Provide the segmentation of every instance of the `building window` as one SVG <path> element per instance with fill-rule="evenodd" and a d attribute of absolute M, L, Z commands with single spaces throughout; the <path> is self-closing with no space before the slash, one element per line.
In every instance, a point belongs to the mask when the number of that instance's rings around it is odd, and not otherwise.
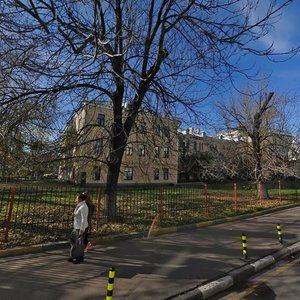
<path fill-rule="evenodd" d="M 105 125 L 105 115 L 103 114 L 98 114 L 97 120 L 97 124 L 102 127 L 106 126 Z"/>
<path fill-rule="evenodd" d="M 168 168 L 164 168 L 163 171 L 163 178 L 164 180 L 168 180 L 169 178 L 169 169 Z"/>
<path fill-rule="evenodd" d="M 140 122 L 139 127 L 139 132 L 142 133 L 146 133 L 146 123 L 144 122 Z"/>
<path fill-rule="evenodd" d="M 194 142 L 194 151 L 197 151 L 197 142 Z"/>
<path fill-rule="evenodd" d="M 154 180 L 159 180 L 159 169 L 157 168 L 155 169 L 154 170 Z"/>
<path fill-rule="evenodd" d="M 125 154 L 128 156 L 132 156 L 133 152 L 133 148 L 132 144 L 128 144 L 126 147 Z"/>
<path fill-rule="evenodd" d="M 145 156 L 145 145 L 139 145 L 138 151 L 138 155 L 141 156 Z"/>
<path fill-rule="evenodd" d="M 168 126 L 164 126 L 163 129 L 163 134 L 168 138 L 170 138 L 170 128 Z"/>
<path fill-rule="evenodd" d="M 155 131 L 156 135 L 160 136 L 161 132 L 161 126 L 160 125 L 156 125 L 155 127 Z"/>
<path fill-rule="evenodd" d="M 164 158 L 169 158 L 169 148 L 168 147 L 164 147 L 163 151 L 164 155 Z"/>
<path fill-rule="evenodd" d="M 182 153 L 185 154 L 186 152 L 186 144 L 183 140 L 181 143 L 181 147 L 180 145 Z"/>
<path fill-rule="evenodd" d="M 186 150 L 189 151 L 190 146 L 189 142 L 186 142 Z"/>
<path fill-rule="evenodd" d="M 155 146 L 154 151 L 154 156 L 155 158 L 159 158 L 160 156 L 160 150 L 158 146 Z"/>
<path fill-rule="evenodd" d="M 98 138 L 95 142 L 95 155 L 99 155 L 103 153 L 103 140 L 101 137 L 99 140 Z"/>
<path fill-rule="evenodd" d="M 132 167 L 128 167 L 124 169 L 124 180 L 133 180 L 133 169 Z"/>
<path fill-rule="evenodd" d="M 101 171 L 100 166 L 94 166 L 94 180 L 96 181 L 100 181 L 100 179 Z"/>

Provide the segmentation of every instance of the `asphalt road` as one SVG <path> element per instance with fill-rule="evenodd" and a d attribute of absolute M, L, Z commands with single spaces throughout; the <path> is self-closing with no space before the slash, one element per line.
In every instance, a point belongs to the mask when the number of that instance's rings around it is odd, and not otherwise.
<path fill-rule="evenodd" d="M 249 261 L 253 261 L 285 246 L 278 243 L 276 224 L 281 223 L 284 242 L 289 244 L 300 240 L 300 207 L 290 209 L 253 218 L 182 232 L 160 236 L 150 240 L 145 239 L 116 241 L 98 245 L 87 254 L 84 263 L 76 265 L 67 262 L 68 250 L 55 250 L 42 253 L 29 254 L 0 259 L 0 299 L 8 300 L 63 299 L 81 300 L 86 299 L 105 299 L 108 271 L 111 266 L 116 267 L 115 285 L 113 293 L 115 299 L 164 299 L 181 291 L 195 286 L 218 276 L 222 276 L 231 270 L 247 263 L 242 258 L 241 236 L 244 232 L 247 236 Z"/>

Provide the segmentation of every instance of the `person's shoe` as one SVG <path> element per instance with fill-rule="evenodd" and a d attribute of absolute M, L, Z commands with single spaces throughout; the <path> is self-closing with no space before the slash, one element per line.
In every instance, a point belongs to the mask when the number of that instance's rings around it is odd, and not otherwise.
<path fill-rule="evenodd" d="M 69 262 L 73 262 L 74 259 L 71 257 L 68 259 L 66 260 Z"/>
<path fill-rule="evenodd" d="M 84 261 L 84 260 L 83 256 L 82 256 L 78 258 L 73 261 L 74 264 L 78 264 Z"/>
<path fill-rule="evenodd" d="M 89 251 L 87 250 L 90 250 L 93 246 L 91 242 L 88 242 L 88 243 L 85 248 L 84 251 L 85 253 Z"/>

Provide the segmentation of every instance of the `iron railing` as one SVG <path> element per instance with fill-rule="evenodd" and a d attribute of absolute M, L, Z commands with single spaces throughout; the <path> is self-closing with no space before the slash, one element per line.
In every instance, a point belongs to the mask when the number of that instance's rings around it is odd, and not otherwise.
<path fill-rule="evenodd" d="M 228 188 L 216 187 L 204 184 L 187 184 L 189 185 L 156 186 L 119 187 L 117 191 L 117 204 L 116 219 L 119 224 L 138 225 L 142 228 L 147 228 L 154 218 L 158 218 L 160 226 L 165 226 L 183 224 L 218 218 L 269 207 L 277 206 L 293 202 L 298 200 L 298 192 L 297 187 L 286 189 L 280 184 L 280 190 L 275 188 L 271 190 L 271 198 L 267 200 L 262 199 L 256 189 L 246 189 L 235 184 Z M 45 241 L 67 237 L 72 227 L 76 196 L 82 191 L 82 187 L 68 187 L 32 187 L 4 188 L 0 189 L 0 239 L 6 243 L 13 240 L 15 234 L 24 236 L 31 235 L 45 236 Z M 93 227 L 95 231 L 99 230 L 103 224 L 107 223 L 107 216 L 104 206 L 104 189 L 94 187 L 86 189 L 92 198 L 96 208 L 93 217 Z"/>

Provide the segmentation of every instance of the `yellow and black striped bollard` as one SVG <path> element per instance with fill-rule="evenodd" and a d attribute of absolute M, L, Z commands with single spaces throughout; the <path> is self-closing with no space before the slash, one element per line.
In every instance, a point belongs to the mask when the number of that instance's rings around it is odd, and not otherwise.
<path fill-rule="evenodd" d="M 242 243 L 243 251 L 242 249 L 243 256 L 246 260 L 248 257 L 247 252 L 247 248 L 246 235 L 244 234 L 242 234 Z"/>
<path fill-rule="evenodd" d="M 112 299 L 114 284 L 115 270 L 112 266 L 109 271 L 109 275 L 107 287 L 107 293 L 106 300 L 112 300 Z"/>
<path fill-rule="evenodd" d="M 280 243 L 284 242 L 283 241 L 282 234 L 282 232 L 280 224 L 277 224 L 276 228 L 277 227 L 278 238 Z"/>

